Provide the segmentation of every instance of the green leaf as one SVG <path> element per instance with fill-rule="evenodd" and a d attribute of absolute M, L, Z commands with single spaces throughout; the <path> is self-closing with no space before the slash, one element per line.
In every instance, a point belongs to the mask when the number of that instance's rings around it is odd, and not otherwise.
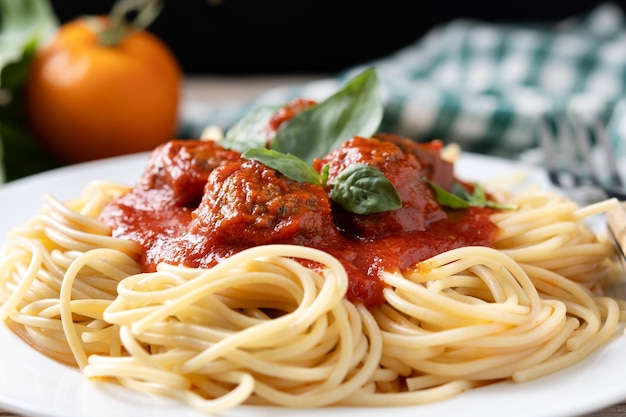
<path fill-rule="evenodd" d="M 358 214 L 369 214 L 399 209 L 402 205 L 398 191 L 379 169 L 362 164 L 351 165 L 328 184 L 329 166 L 324 166 L 320 175 L 311 165 L 316 158 L 324 156 L 343 142 L 355 136 L 371 137 L 376 131 L 382 118 L 383 108 L 380 98 L 378 80 L 374 69 L 368 69 L 353 79 L 341 90 L 326 100 L 299 113 L 280 127 L 270 146 L 271 150 L 266 148 L 266 131 L 269 121 L 278 109 L 277 107 L 261 107 L 250 113 L 239 123 L 228 131 L 224 140 L 218 142 L 223 146 L 243 152 L 242 157 L 255 160 L 297 181 L 310 183 L 330 188 L 329 197 L 350 212 Z"/>
<path fill-rule="evenodd" d="M 383 114 L 383 107 L 380 95 L 378 78 L 374 69 L 370 68 L 350 80 L 345 87 L 324 101 L 299 113 L 281 127 L 272 141 L 270 147 L 278 151 L 294 155 L 311 164 L 314 159 L 325 155 L 337 147 L 344 141 L 356 136 L 371 137 L 379 127 Z"/>
<path fill-rule="evenodd" d="M 58 23 L 48 0 L 0 0 L 0 158 L 0 182 L 11 180 L 58 166 L 57 162 L 44 152 L 32 134 L 28 125 L 24 114 L 22 96 L 31 62 L 38 46 L 58 28 Z"/>
<path fill-rule="evenodd" d="M 455 182 L 451 193 L 436 184 L 424 178 L 423 181 L 427 182 L 434 191 L 437 202 L 441 205 L 456 209 L 465 209 L 472 206 L 477 207 L 484 207 L 505 210 L 516 210 L 519 206 L 512 204 L 504 204 L 489 200 L 481 185 L 477 183 L 474 186 L 474 191 L 470 194 L 467 189 L 457 182 Z"/>
<path fill-rule="evenodd" d="M 301 182 L 306 182 L 317 185 L 321 185 L 321 175 L 305 162 L 295 156 L 264 148 L 250 148 L 242 154 L 243 158 L 254 160 L 263 164 L 294 180 Z"/>
<path fill-rule="evenodd" d="M 244 153 L 247 149 L 266 146 L 267 138 L 267 134 L 266 130 L 271 119 L 282 106 L 260 106 L 247 113 L 243 118 L 226 131 L 225 137 L 217 142 L 223 147 L 236 150 Z"/>
<path fill-rule="evenodd" d="M 18 51 L 23 44 L 34 38 L 44 39 L 56 31 L 59 24 L 49 0 L 0 0 L 0 37 L 1 41 L 0 44 L 3 56 L 9 50 Z"/>
<path fill-rule="evenodd" d="M 426 180 L 433 190 L 434 190 L 436 199 L 440 205 L 456 209 L 464 209 L 470 207 L 470 203 L 461 197 L 455 194 L 449 192 L 444 189 L 431 181 Z"/>
<path fill-rule="evenodd" d="M 374 167 L 362 164 L 355 164 L 349 166 L 334 179 L 331 184 L 330 198 L 348 211 L 357 214 L 371 214 L 399 209 L 402 205 L 399 193 L 392 183 L 388 180 L 380 170 Z"/>

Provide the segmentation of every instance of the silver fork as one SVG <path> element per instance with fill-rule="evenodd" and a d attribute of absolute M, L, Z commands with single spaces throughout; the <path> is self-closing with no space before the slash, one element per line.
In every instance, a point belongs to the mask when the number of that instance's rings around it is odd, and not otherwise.
<path fill-rule="evenodd" d="M 553 118 L 545 117 L 541 120 L 539 128 L 539 137 L 544 156 L 544 163 L 548 172 L 548 176 L 552 184 L 564 190 L 569 197 L 582 204 L 588 204 L 608 198 L 614 197 L 620 200 L 626 200 L 626 189 L 620 174 L 612 147 L 607 136 L 604 126 L 600 122 L 594 121 L 588 126 L 579 121 L 576 117 L 556 114 Z"/>
<path fill-rule="evenodd" d="M 607 214 L 607 232 L 615 245 L 621 265 L 626 269 L 626 189 L 620 174 L 612 147 L 602 124 L 594 121 L 589 128 L 571 116 L 558 115 L 553 118 L 542 118 L 539 127 L 539 135 L 541 147 L 544 153 L 544 161 L 551 183 L 560 188 L 573 200 L 581 204 L 589 204 L 613 197 L 623 202 L 618 207 Z"/>

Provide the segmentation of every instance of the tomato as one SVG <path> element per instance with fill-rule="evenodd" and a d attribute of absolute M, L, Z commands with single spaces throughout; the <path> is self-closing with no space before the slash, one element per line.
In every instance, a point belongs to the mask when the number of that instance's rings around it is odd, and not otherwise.
<path fill-rule="evenodd" d="M 144 29 L 131 30 L 113 46 L 100 44 L 99 33 L 111 22 L 108 17 L 85 17 L 62 25 L 52 39 L 38 51 L 30 69 L 25 92 L 25 111 L 34 135 L 50 153 L 64 163 L 74 163 L 154 149 L 158 145 L 172 138 L 177 126 L 181 84 L 181 70 L 175 57 L 164 42 Z"/>

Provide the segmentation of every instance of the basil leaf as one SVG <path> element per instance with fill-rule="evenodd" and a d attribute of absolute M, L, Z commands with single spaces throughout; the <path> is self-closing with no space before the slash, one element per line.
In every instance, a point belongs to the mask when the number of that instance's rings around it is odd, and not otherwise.
<path fill-rule="evenodd" d="M 456 209 L 465 209 L 470 207 L 470 203 L 461 197 L 457 195 L 447 191 L 441 187 L 430 181 L 426 180 L 435 193 L 436 201 L 441 205 Z"/>
<path fill-rule="evenodd" d="M 331 199 L 350 212 L 358 214 L 371 214 L 399 209 L 402 205 L 401 198 L 397 190 L 394 186 L 384 175 L 379 169 L 363 164 L 355 164 L 349 166 L 336 177 L 332 182 L 332 187 L 329 195 Z"/>
<path fill-rule="evenodd" d="M 480 184 L 476 183 L 474 186 L 474 190 L 472 194 L 467 193 L 467 190 L 464 189 L 467 196 L 467 199 L 472 206 L 484 207 L 497 209 L 504 210 L 517 210 L 518 206 L 514 204 L 504 204 L 493 201 L 488 199 L 484 190 Z"/>
<path fill-rule="evenodd" d="M 465 192 L 466 198 L 471 205 L 477 206 L 484 207 L 487 200 L 485 192 L 480 184 L 475 184 L 473 193 L 471 194 L 468 193 L 467 190 L 463 189 Z"/>
<path fill-rule="evenodd" d="M 321 185 L 321 175 L 305 162 L 295 156 L 264 148 L 252 148 L 245 151 L 242 155 L 243 158 L 254 160 L 263 164 L 294 180 L 301 182 L 306 182 L 317 185 Z"/>
<path fill-rule="evenodd" d="M 356 136 L 371 137 L 379 127 L 383 114 L 383 107 L 380 95 L 378 78 L 374 69 L 370 68 L 353 78 L 344 88 L 322 102 L 297 114 L 280 128 L 271 143 L 270 147 L 281 152 L 292 154 L 311 164 L 314 159 L 324 156 L 344 141 Z"/>
<path fill-rule="evenodd" d="M 221 146 L 241 152 L 245 152 L 248 148 L 262 147 L 266 147 L 267 137 L 266 130 L 271 119 L 282 106 L 272 106 L 268 105 L 254 108 L 235 124 L 226 131 L 224 138 L 218 141 Z"/>
<path fill-rule="evenodd" d="M 321 178 L 321 185 L 325 187 L 326 187 L 328 180 L 330 170 L 330 166 L 329 165 L 325 165 L 322 167 Z"/>
<path fill-rule="evenodd" d="M 454 183 L 452 192 L 449 192 L 430 181 L 424 179 L 431 187 L 434 191 L 437 202 L 441 205 L 456 209 L 465 209 L 472 206 L 492 208 L 502 210 L 517 210 L 519 206 L 512 204 L 504 204 L 488 200 L 485 192 L 481 185 L 476 182 L 472 195 L 459 183 Z"/>

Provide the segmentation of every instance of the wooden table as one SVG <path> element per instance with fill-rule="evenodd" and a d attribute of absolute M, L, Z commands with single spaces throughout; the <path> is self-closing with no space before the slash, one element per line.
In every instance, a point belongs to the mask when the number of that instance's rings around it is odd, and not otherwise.
<path fill-rule="evenodd" d="M 207 78 L 203 77 L 189 78 L 185 81 L 183 92 L 183 99 L 188 102 L 215 104 L 230 102 L 242 101 L 253 97 L 262 92 L 274 87 L 292 84 L 298 84 L 321 78 L 324 75 L 298 75 L 300 76 L 276 77 L 269 77 L 265 76 L 238 78 L 216 77 Z M 626 416 L 626 398 L 623 402 L 608 408 L 586 415 L 586 417 L 621 417 Z M 13 413 L 0 407 L 0 417 L 32 417 L 27 415 Z"/>

